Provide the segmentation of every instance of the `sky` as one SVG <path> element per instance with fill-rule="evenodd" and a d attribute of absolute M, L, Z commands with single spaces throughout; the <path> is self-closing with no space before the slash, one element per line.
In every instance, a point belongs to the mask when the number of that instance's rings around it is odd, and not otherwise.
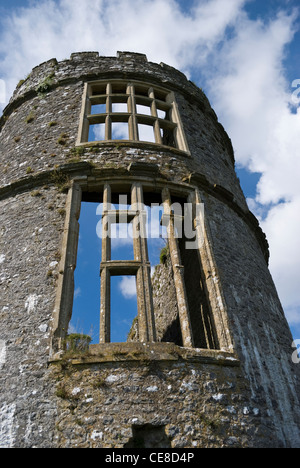
<path fill-rule="evenodd" d="M 270 244 L 270 269 L 295 340 L 300 338 L 300 245 L 299 241 L 300 225 L 300 130 L 300 0 L 62 0 L 0 0 L 0 112 L 6 103 L 19 80 L 26 77 L 33 67 L 54 57 L 61 61 L 77 51 L 98 51 L 102 55 L 115 55 L 119 50 L 145 53 L 151 62 L 164 62 L 181 70 L 204 91 L 231 139 L 235 150 L 236 168 L 251 211 L 257 216 Z"/>

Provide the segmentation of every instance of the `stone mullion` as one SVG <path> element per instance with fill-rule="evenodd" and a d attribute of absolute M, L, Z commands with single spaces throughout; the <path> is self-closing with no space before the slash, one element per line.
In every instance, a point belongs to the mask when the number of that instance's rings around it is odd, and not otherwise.
<path fill-rule="evenodd" d="M 128 103 L 129 119 L 129 138 L 134 141 L 138 141 L 139 140 L 138 129 L 138 124 L 136 114 L 136 106 L 135 93 L 135 89 L 133 85 L 129 84 L 127 88 L 127 92 L 130 96 Z"/>
<path fill-rule="evenodd" d="M 215 347 L 222 349 L 222 348 L 231 350 L 234 348 L 233 341 L 230 331 L 230 327 L 227 321 L 226 305 L 221 285 L 219 280 L 219 276 L 211 245 L 211 236 L 209 231 L 209 227 L 205 221 L 203 201 L 199 189 L 196 189 L 193 196 L 195 202 L 195 206 L 202 204 L 203 210 L 198 209 L 198 214 L 196 208 L 195 226 L 197 238 L 197 246 L 204 274 L 204 278 L 208 294 L 208 301 L 212 310 L 214 311 L 214 326 L 211 327 L 216 329 L 217 335 L 214 332 L 215 342 L 216 340 Z"/>
<path fill-rule="evenodd" d="M 155 142 L 159 144 L 162 144 L 162 140 L 161 136 L 160 127 L 158 119 L 158 115 L 156 106 L 155 97 L 155 93 L 152 87 L 149 90 L 149 96 L 152 100 L 151 107 L 151 114 L 155 119 L 154 128 Z"/>
<path fill-rule="evenodd" d="M 174 282 L 176 293 L 182 335 L 183 345 L 185 347 L 193 347 L 193 340 L 191 324 L 184 278 L 184 268 L 181 264 L 180 252 L 178 242 L 175 235 L 174 218 L 171 212 L 171 197 L 168 189 L 165 187 L 162 191 L 162 197 L 164 210 L 164 214 L 167 219 L 167 230 L 170 254 L 174 278 Z"/>
<path fill-rule="evenodd" d="M 139 183 L 134 183 L 132 187 L 132 209 L 136 210 L 137 213 L 133 220 L 134 246 L 134 256 L 135 260 L 140 262 L 140 267 L 138 270 L 136 278 L 137 286 L 138 317 L 139 335 L 139 341 L 144 342 L 152 342 L 156 340 L 154 313 L 151 279 L 151 266 L 148 260 L 148 252 L 146 234 L 146 219 L 143 202 L 143 194 L 142 185 Z"/>
<path fill-rule="evenodd" d="M 84 141 L 88 141 L 89 139 L 89 125 L 90 127 L 89 121 L 87 117 L 91 112 L 91 102 L 90 100 L 91 90 L 86 83 L 85 85 L 85 90 L 84 94 L 85 98 L 85 107 L 86 111 L 82 113 L 80 118 L 81 126 L 80 124 L 81 131 L 81 135 L 78 142 L 80 143 Z"/>
<path fill-rule="evenodd" d="M 107 91 L 106 106 L 106 113 L 107 115 L 105 121 L 105 139 L 107 140 L 111 140 L 112 138 L 112 126 L 111 122 L 112 104 L 111 96 L 112 92 L 112 85 L 108 82 L 106 93 Z"/>
<path fill-rule="evenodd" d="M 100 319 L 100 343 L 109 343 L 111 334 L 110 325 L 110 295 L 111 291 L 110 284 L 110 273 L 109 269 L 105 267 L 101 271 L 101 296 Z"/>
<path fill-rule="evenodd" d="M 58 291 L 55 304 L 55 310 L 53 322 L 53 330 L 55 330 L 52 344 L 54 352 L 63 348 L 63 341 L 66 336 L 70 319 L 71 319 L 72 313 L 74 294 L 74 272 L 76 268 L 77 251 L 79 236 L 79 225 L 78 221 L 80 214 L 82 193 L 79 184 L 73 183 L 68 193 L 66 205 L 66 219 L 64 229 L 62 253 L 60 264 L 60 269 L 65 273 L 59 276 L 57 287 Z"/>
<path fill-rule="evenodd" d="M 110 272 L 108 268 L 104 266 L 101 270 L 101 295 L 100 318 L 100 343 L 110 343 L 110 288 L 111 290 L 110 281 Z M 102 262 L 108 262 L 111 258 L 111 225 L 108 211 L 111 207 L 111 188 L 109 184 L 105 184 L 103 194 L 103 204 L 102 227 Z"/>

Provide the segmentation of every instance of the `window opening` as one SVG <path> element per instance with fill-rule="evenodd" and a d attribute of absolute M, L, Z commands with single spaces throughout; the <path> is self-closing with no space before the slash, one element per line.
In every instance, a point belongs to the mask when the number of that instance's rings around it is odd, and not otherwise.
<path fill-rule="evenodd" d="M 141 96 L 148 97 L 149 95 L 149 88 L 145 86 L 139 85 L 135 85 L 135 93 L 137 96 Z"/>
<path fill-rule="evenodd" d="M 106 94 L 107 84 L 103 82 L 100 82 L 96 84 L 90 89 L 90 94 L 93 96 L 105 95 Z"/>
<path fill-rule="evenodd" d="M 166 111 L 164 110 L 162 110 L 158 108 L 157 111 L 158 117 L 161 119 L 166 119 L 167 115 Z"/>
<path fill-rule="evenodd" d="M 135 275 L 128 275 L 126 276 L 116 276 L 111 278 L 111 335 L 110 342 L 118 342 L 116 343 L 126 342 L 134 321 L 137 316 L 137 302 L 136 279 Z"/>
<path fill-rule="evenodd" d="M 166 91 L 158 88 L 156 89 L 155 90 L 155 98 L 158 100 L 162 101 L 166 101 L 168 99 L 169 93 Z"/>
<path fill-rule="evenodd" d="M 99 139 L 104 139 L 105 137 L 105 124 L 103 123 L 101 124 L 90 125 L 89 129 L 89 133 L 88 140 L 90 142 L 99 141 Z"/>
<path fill-rule="evenodd" d="M 132 215 L 130 211 L 131 206 L 128 202 L 130 201 L 130 194 L 128 193 L 112 194 L 112 200 L 110 220 L 111 255 L 111 260 L 134 260 L 133 237 L 133 232 Z"/>
<path fill-rule="evenodd" d="M 112 112 L 115 113 L 126 113 L 128 112 L 128 108 L 127 103 L 117 102 L 112 104 Z"/>
<path fill-rule="evenodd" d="M 96 233 L 96 226 L 97 222 L 96 213 L 98 203 L 88 202 L 82 202 L 79 222 L 80 226 L 77 253 L 77 264 L 74 277 L 74 292 L 72 317 L 69 326 L 68 334 L 75 333 L 89 335 L 92 339 L 92 343 L 97 343 L 99 340 L 99 319 L 100 297 L 99 270 L 99 259 L 101 248 L 101 242 Z"/>
<path fill-rule="evenodd" d="M 162 205 L 156 202 L 152 202 L 150 206 L 145 204 L 145 209 L 147 213 L 147 235 L 149 255 L 150 261 L 152 266 L 159 264 L 160 249 L 164 247 L 167 242 L 167 232 L 165 226 L 163 226 L 161 222 L 163 215 L 163 209 Z"/>
<path fill-rule="evenodd" d="M 194 346 L 197 348 L 210 349 L 217 349 L 218 347 L 212 320 L 211 312 L 205 288 L 204 278 L 200 259 L 198 253 L 196 256 L 194 250 L 184 248 L 187 241 L 186 237 L 183 237 L 179 239 L 179 245 L 181 258 L 184 269 L 184 280 L 186 285 L 194 284 L 194 288 L 186 287 L 188 305 Z"/>
<path fill-rule="evenodd" d="M 162 144 L 169 146 L 174 146 L 175 144 L 175 139 L 174 130 L 175 129 L 169 128 L 162 123 L 161 121 L 160 124 L 160 132 L 161 136 Z"/>
<path fill-rule="evenodd" d="M 150 264 L 151 274 L 151 281 L 154 312 L 155 319 L 156 335 L 157 340 L 161 341 L 158 335 L 158 326 L 162 326 L 162 322 L 158 320 L 159 312 L 158 308 L 155 304 L 160 300 L 155 297 L 165 293 L 162 288 L 156 295 L 156 288 L 160 286 L 158 278 L 158 271 L 161 267 L 161 251 L 166 248 L 167 242 L 167 235 L 166 228 L 161 223 L 163 212 L 163 207 L 159 204 L 155 202 L 156 198 L 152 198 L 151 193 L 147 201 L 144 197 L 144 207 L 146 214 L 146 231 L 148 255 L 148 259 Z M 132 324 L 132 327 L 128 336 L 128 341 L 139 341 L 138 328 L 138 316 L 136 316 Z"/>
<path fill-rule="evenodd" d="M 158 265 L 154 270 L 152 277 L 153 293 L 154 308 L 156 331 L 158 341 L 165 342 L 172 342 L 179 346 L 183 346 L 183 342 L 179 315 L 178 300 L 174 280 L 174 276 L 167 230 L 167 225 L 165 218 L 164 210 L 159 212 L 159 220 L 162 230 L 160 250 L 160 256 L 158 260 Z M 182 208 L 181 203 L 173 202 L 171 211 L 174 217 L 174 237 L 176 238 L 181 235 L 182 229 Z"/>
<path fill-rule="evenodd" d="M 92 82 L 86 85 L 86 97 L 83 112 L 78 143 L 120 140 L 142 141 L 162 145 L 170 146 L 184 151 L 188 151 L 175 99 L 174 94 L 165 90 L 136 82 L 121 82 L 113 80 L 105 83 Z"/>
<path fill-rule="evenodd" d="M 137 114 L 150 115 L 151 117 L 152 113 L 151 115 L 151 109 L 150 107 L 145 105 L 137 104 L 136 106 Z"/>
<path fill-rule="evenodd" d="M 122 342 L 127 340 L 145 342 L 160 341 L 173 342 L 179 346 L 218 349 L 219 345 L 198 247 L 190 250 L 186 247 L 187 241 L 191 241 L 196 232 L 195 223 L 195 205 L 190 211 L 185 208 L 188 199 L 172 195 L 167 187 L 152 193 L 150 187 L 144 188 L 140 182 L 131 182 L 131 185 L 123 183 L 119 187 L 104 183 L 103 193 L 86 192 L 82 196 L 77 260 L 72 317 L 69 331 L 90 335 L 94 343 Z M 123 236 L 125 242 L 123 253 L 118 244 L 114 253 L 112 225 L 132 227 L 132 231 Z M 187 236 L 183 224 L 189 216 L 193 234 Z M 189 200 L 196 200 L 196 195 L 189 194 Z"/>
<path fill-rule="evenodd" d="M 100 342 L 110 342 L 112 325 L 111 320 L 111 285 L 113 276 L 135 276 L 136 280 L 138 296 L 137 298 L 138 314 L 141 319 L 139 327 L 139 336 L 142 341 L 155 341 L 154 319 L 151 293 L 150 289 L 151 273 L 150 265 L 148 258 L 146 234 L 145 230 L 146 214 L 143 208 L 143 193 L 141 184 L 137 183 L 133 183 L 130 196 L 131 206 L 127 213 L 128 217 L 132 220 L 134 255 L 134 260 L 111 260 L 111 245 L 112 239 L 107 235 L 103 234 L 102 245 L 101 278 L 101 299 L 100 322 Z M 110 211 L 112 198 L 112 192 L 109 184 L 105 184 L 104 190 L 103 203 L 102 225 L 103 233 L 108 232 L 107 229 L 111 215 Z M 119 210 L 114 213 L 114 217 L 120 218 L 123 213 Z M 124 204 L 123 200 L 120 205 Z"/>
<path fill-rule="evenodd" d="M 111 260 L 134 260 L 133 235 L 133 227 L 132 223 L 113 223 L 111 226 Z"/>
<path fill-rule="evenodd" d="M 142 141 L 146 141 L 155 143 L 155 138 L 153 126 L 149 125 L 142 124 L 138 124 L 138 128 L 139 140 Z"/>
<path fill-rule="evenodd" d="M 115 94 L 126 94 L 127 92 L 127 84 L 125 83 L 116 82 L 112 82 L 111 87 L 112 85 L 112 93 Z"/>
<path fill-rule="evenodd" d="M 102 103 L 104 104 L 98 104 L 91 106 L 91 114 L 102 114 L 106 113 L 106 103 Z"/>
<path fill-rule="evenodd" d="M 111 127 L 112 128 L 111 132 L 112 136 L 112 140 L 128 140 L 129 138 L 129 136 L 128 123 L 120 122 L 112 122 Z"/>

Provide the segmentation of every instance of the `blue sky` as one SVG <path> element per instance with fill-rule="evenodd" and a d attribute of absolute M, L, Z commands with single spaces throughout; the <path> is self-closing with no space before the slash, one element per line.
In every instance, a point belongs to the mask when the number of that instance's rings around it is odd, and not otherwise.
<path fill-rule="evenodd" d="M 300 337 L 300 245 L 299 241 L 300 223 L 300 157 L 299 153 L 300 143 L 300 9 L 299 0 L 84 0 L 42 0 L 36 1 L 0 0 L 0 82 L 2 86 L 0 107 L 4 106 L 19 80 L 28 74 L 35 65 L 54 57 L 62 61 L 75 51 L 95 50 L 104 55 L 115 55 L 117 50 L 128 50 L 146 53 L 150 61 L 167 63 L 181 70 L 204 90 L 223 125 L 232 139 L 237 165 L 237 171 L 250 208 L 258 218 L 268 238 L 271 252 L 270 268 L 295 339 Z M 3 100 L 3 83 L 7 97 Z"/>
<path fill-rule="evenodd" d="M 99 270 L 101 258 L 101 239 L 97 233 L 101 235 L 100 212 L 98 203 L 90 203 L 82 202 L 80 221 L 80 233 L 77 264 L 75 275 L 75 297 L 71 325 L 72 329 L 92 336 L 94 342 L 99 342 L 100 312 L 100 287 Z M 111 342 L 125 342 L 132 323 L 137 314 L 136 287 L 134 277 L 111 277 L 111 321 L 114 325 L 111 329 Z M 111 241 L 112 250 L 111 255 L 112 260 L 134 260 L 132 232 L 124 223 L 122 232 L 114 232 L 117 238 Z M 161 228 L 161 239 L 157 236 L 155 220 L 159 218 L 158 209 L 152 219 L 153 229 L 149 228 L 148 249 L 150 263 L 153 269 L 160 261 L 160 249 L 165 246 L 165 230 Z M 148 214 L 149 225 L 151 226 L 151 215 Z M 120 207 L 115 205 L 116 210 Z"/>

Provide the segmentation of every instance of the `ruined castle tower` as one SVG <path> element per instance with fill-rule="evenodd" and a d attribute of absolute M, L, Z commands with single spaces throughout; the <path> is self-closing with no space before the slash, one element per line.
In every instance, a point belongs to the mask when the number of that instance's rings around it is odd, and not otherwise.
<path fill-rule="evenodd" d="M 0 447 L 175 448 L 230 447 L 300 447 L 300 414 L 299 409 L 300 367 L 292 363 L 292 338 L 268 268 L 268 243 L 256 219 L 249 211 L 234 169 L 234 156 L 231 142 L 203 93 L 180 72 L 167 65 L 150 63 L 144 55 L 123 52 L 114 57 L 101 57 L 94 53 L 74 53 L 70 59 L 60 62 L 53 59 L 36 67 L 24 82 L 20 82 L 1 118 L 0 151 L 0 389 Z M 102 252 L 99 256 L 99 304 L 100 328 L 99 341 L 88 346 L 69 344 L 68 329 L 72 314 L 80 210 L 82 201 L 102 204 Z M 135 276 L 138 314 L 126 343 L 110 342 L 114 325 L 110 315 L 111 283 L 113 276 Z M 155 203 L 162 207 L 161 223 L 167 231 L 168 241 L 164 262 L 151 274 L 145 229 L 145 207 Z M 134 259 L 111 259 L 110 229 L 113 215 L 115 223 L 130 222 L 136 235 L 133 239 Z M 112 207 L 120 194 L 129 196 L 130 208 L 113 212 Z M 182 226 L 192 227 L 188 234 Z"/>

